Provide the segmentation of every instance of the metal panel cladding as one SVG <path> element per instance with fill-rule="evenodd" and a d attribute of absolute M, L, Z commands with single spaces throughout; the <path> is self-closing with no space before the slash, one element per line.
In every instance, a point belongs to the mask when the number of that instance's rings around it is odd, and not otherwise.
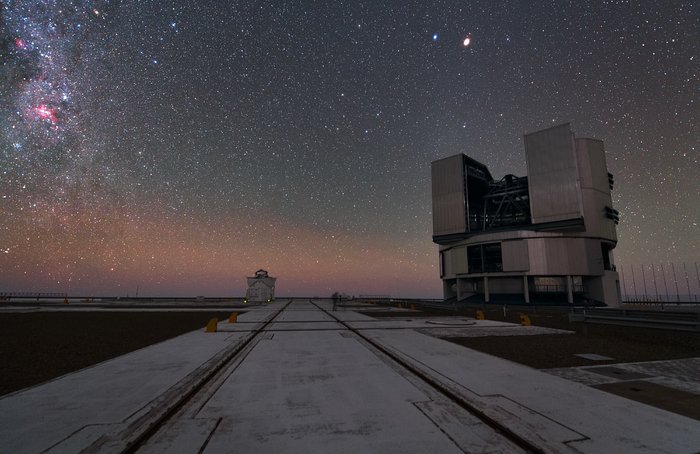
<path fill-rule="evenodd" d="M 459 154 L 433 162 L 431 166 L 432 180 L 433 236 L 461 233 L 466 232 L 466 201 L 465 180 L 463 160 L 463 155 Z"/>
<path fill-rule="evenodd" d="M 554 127 L 525 135 L 525 145 L 529 182 L 529 191 L 532 221 L 534 224 L 583 218 L 580 196 L 579 181 L 573 134 L 568 123 Z"/>

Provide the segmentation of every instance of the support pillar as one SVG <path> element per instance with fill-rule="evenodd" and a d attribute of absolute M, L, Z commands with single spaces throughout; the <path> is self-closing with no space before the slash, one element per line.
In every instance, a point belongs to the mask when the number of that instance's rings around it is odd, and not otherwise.
<path fill-rule="evenodd" d="M 530 303 L 529 290 L 528 276 L 524 274 L 523 278 L 524 298 L 525 302 L 529 304 Z"/>
<path fill-rule="evenodd" d="M 572 276 L 568 275 L 566 277 L 567 297 L 567 301 L 569 304 L 573 304 L 573 289 Z"/>
<path fill-rule="evenodd" d="M 488 277 L 485 276 L 484 279 L 484 289 L 485 301 L 487 304 L 490 300 L 490 296 L 488 282 Z"/>
<path fill-rule="evenodd" d="M 457 301 L 460 301 L 461 299 L 461 292 L 460 279 L 458 276 L 456 279 Z"/>

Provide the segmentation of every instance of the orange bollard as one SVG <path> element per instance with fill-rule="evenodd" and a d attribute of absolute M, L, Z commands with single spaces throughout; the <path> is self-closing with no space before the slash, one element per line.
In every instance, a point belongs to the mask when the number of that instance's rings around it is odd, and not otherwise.
<path fill-rule="evenodd" d="M 213 318 L 211 319 L 210 319 L 206 327 L 205 332 L 217 332 L 218 319 L 217 318 Z"/>
<path fill-rule="evenodd" d="M 237 312 L 234 312 L 229 316 L 228 323 L 236 323 L 237 321 Z"/>

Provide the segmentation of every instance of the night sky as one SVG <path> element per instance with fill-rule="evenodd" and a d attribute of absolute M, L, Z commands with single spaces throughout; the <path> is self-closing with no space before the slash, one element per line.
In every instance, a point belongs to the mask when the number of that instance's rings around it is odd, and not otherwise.
<path fill-rule="evenodd" d="M 246 277 L 262 267 L 278 278 L 279 295 L 374 294 L 421 297 L 441 297 L 436 245 L 432 243 L 430 162 L 462 151 L 487 165 L 495 177 L 526 174 L 522 134 L 570 121 L 577 136 L 604 139 L 609 169 L 615 176 L 614 202 L 621 214 L 615 258 L 618 266 L 687 262 L 693 287 L 695 262 L 700 260 L 700 179 L 698 111 L 698 63 L 700 3 L 693 1 L 352 1 L 49 1 L 3 0 L 0 31 L 0 291 L 63 292 L 86 295 L 144 295 L 242 295 Z"/>

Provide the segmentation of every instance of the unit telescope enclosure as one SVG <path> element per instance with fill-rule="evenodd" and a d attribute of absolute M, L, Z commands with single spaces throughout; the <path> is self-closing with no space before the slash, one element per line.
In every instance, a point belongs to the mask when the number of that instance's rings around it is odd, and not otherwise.
<path fill-rule="evenodd" d="M 433 166 L 434 177 L 433 182 L 433 197 L 435 236 L 461 234 L 472 232 L 483 232 L 503 228 L 531 224 L 530 204 L 528 186 L 528 177 L 519 177 L 509 174 L 498 180 L 494 180 L 486 166 L 465 155 L 457 155 L 435 162 Z"/>
<path fill-rule="evenodd" d="M 572 304 L 578 302 L 617 304 L 619 300 L 619 279 L 614 267 L 612 252 L 617 242 L 615 225 L 619 222 L 619 214 L 612 206 L 613 177 L 607 169 L 603 142 L 596 139 L 575 137 L 568 123 L 524 135 L 527 176 L 519 177 L 508 173 L 496 181 L 485 165 L 462 153 L 432 162 L 433 204 L 433 241 L 439 245 L 440 271 L 445 299 L 470 300 L 480 302 L 522 300 L 524 304 L 545 299 Z"/>

